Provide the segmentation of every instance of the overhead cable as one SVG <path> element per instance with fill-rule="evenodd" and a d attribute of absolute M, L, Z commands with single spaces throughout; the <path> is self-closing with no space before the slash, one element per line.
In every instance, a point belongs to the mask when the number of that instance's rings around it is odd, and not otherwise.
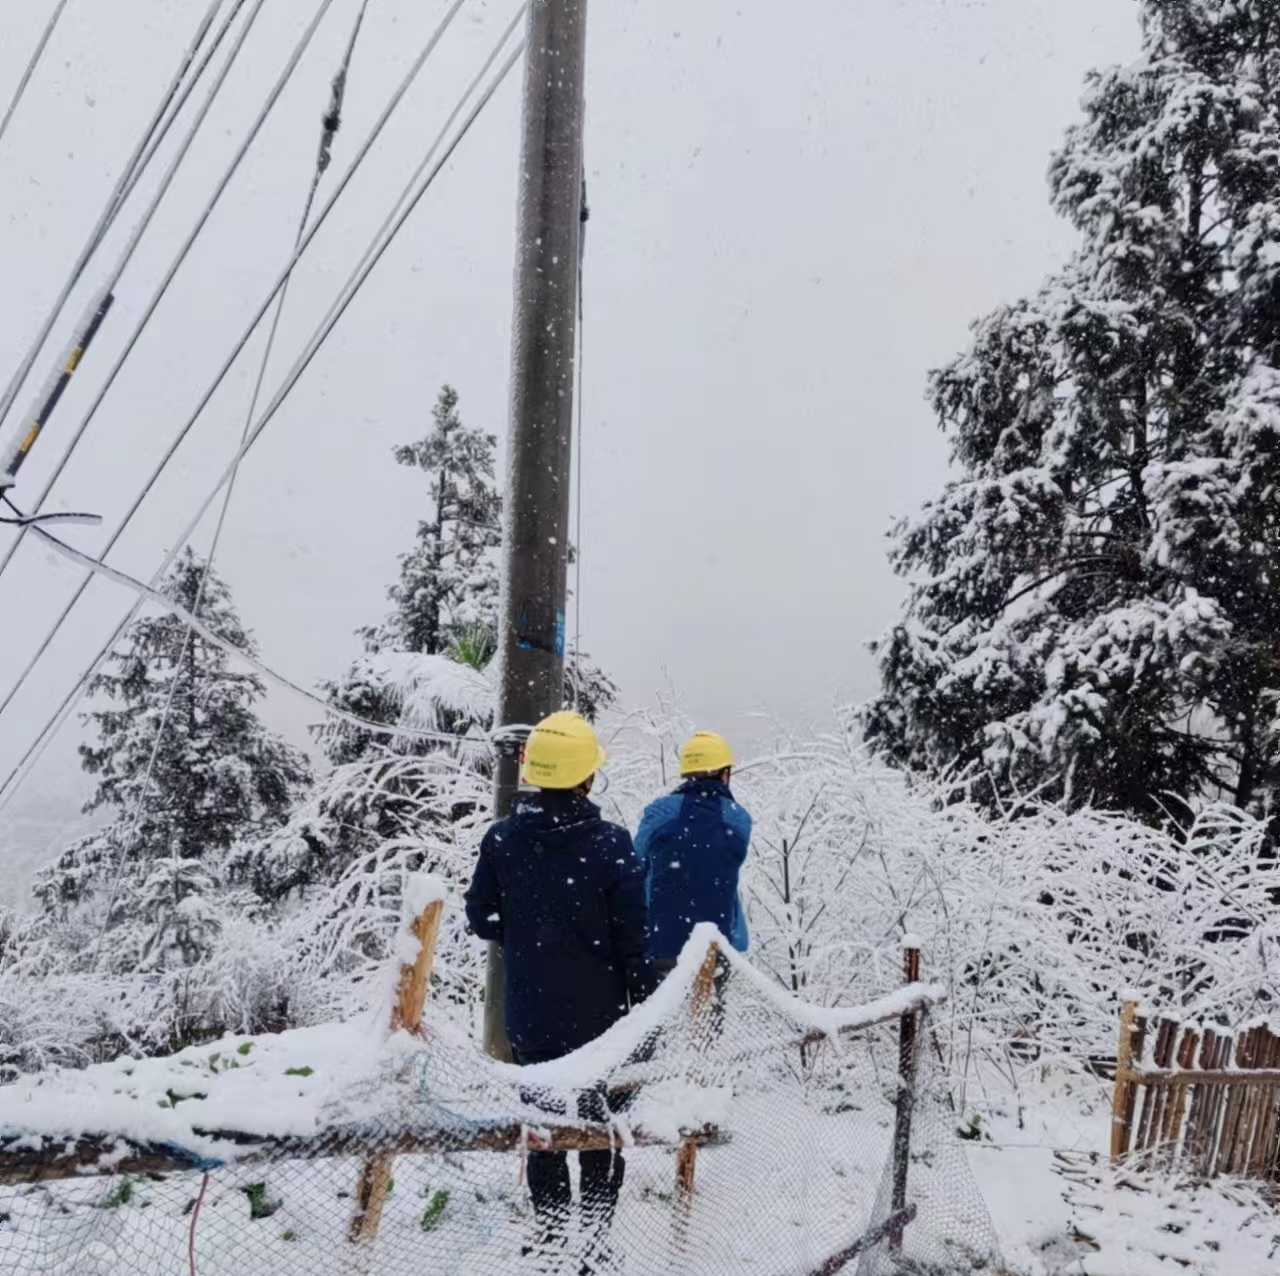
<path fill-rule="evenodd" d="M 137 343 L 181 265 L 204 229 L 214 209 L 227 188 L 294 72 L 320 24 L 335 0 L 322 0 L 313 18 L 303 34 L 267 98 L 250 131 L 225 171 L 212 198 L 206 206 L 139 322 L 72 441 L 75 446 Z M 4 712 L 26 679 L 47 650 L 57 632 L 82 595 L 90 579 L 86 577 L 18 680 L 0 702 L 0 715 Z M 120 539 L 145 496 L 145 490 L 115 529 L 101 555 L 105 557 Z M 4 559 L 0 561 L 0 572 L 10 562 L 16 549 L 16 541 Z M 266 0 L 258 0 L 248 19 L 250 24 Z M 232 55 L 239 50 L 248 31 L 248 22 Z M 160 465 L 162 470 L 172 453 L 172 448 Z M 222 85 L 220 79 L 213 93 Z M 211 105 L 212 97 L 204 106 Z"/>
<path fill-rule="evenodd" d="M 89 309 L 90 313 L 73 338 L 70 358 L 64 362 L 65 375 L 52 382 L 53 388 L 43 400 L 44 405 L 21 436 L 16 453 L 8 464 L 0 463 L 0 488 L 11 485 L 17 472 L 43 428 L 70 375 L 87 350 L 114 298 L 109 289 L 100 289 Z M 185 106 L 223 42 L 230 28 L 247 0 L 233 0 L 232 6 L 192 75 L 183 79 L 180 93 L 172 103 L 158 128 L 154 128 L 145 154 L 133 165 L 122 187 L 113 196 L 113 206 L 108 226 L 113 224 Z M 79 441 L 82 429 L 67 447 L 54 472 L 33 505 L 33 512 L 40 509 Z M 0 576 L 5 571 L 22 539 L 20 535 L 8 548 L 0 562 Z M 181 157 L 174 164 L 181 164 Z"/>
<path fill-rule="evenodd" d="M 119 570 L 104 564 L 61 540 L 38 523 L 31 526 L 31 530 L 40 540 L 65 558 L 137 594 L 140 603 L 150 602 L 170 613 L 201 638 L 235 658 L 274 686 L 308 702 L 329 717 L 369 733 L 385 737 L 399 737 L 428 742 L 456 744 L 464 742 L 464 736 L 406 726 L 378 723 L 342 709 L 273 670 L 251 652 L 231 642 L 179 603 L 154 588 Z"/>
<path fill-rule="evenodd" d="M 38 512 L 63 471 L 198 240 L 292 76 L 333 0 L 321 0 L 320 7 L 301 37 L 248 134 L 223 173 L 213 193 L 152 296 L 59 461 L 32 507 Z M 103 289 L 103 296 L 110 296 L 128 266 L 180 166 L 216 100 L 266 1 L 256 0 L 233 47 L 190 128 L 175 159 L 140 223 L 136 227 L 122 256 Z M 22 540 L 19 536 L 0 559 L 0 577 L 9 566 Z M 29 433 L 18 443 L 20 448 L 28 446 Z"/>
<path fill-rule="evenodd" d="M 0 122 L 0 143 L 3 138 L 35 72 L 66 7 L 68 0 L 58 0 L 56 7 L 43 30 L 35 49 L 20 79 L 6 111 Z"/>
<path fill-rule="evenodd" d="M 379 245 L 366 255 L 280 387 L 269 406 L 255 425 L 179 538 L 179 548 L 186 543 L 250 449 L 281 408 L 383 256 L 483 110 L 518 61 L 525 47 L 523 38 L 503 64 L 499 72 L 472 109 L 458 132 L 405 206 L 393 220 L 391 228 Z"/>
<path fill-rule="evenodd" d="M 175 677 L 170 683 L 146 769 L 134 803 L 129 829 L 121 842 L 111 890 L 93 959 L 95 968 L 127 862 L 132 857 L 139 837 L 154 773 L 167 732 L 180 679 Z M 295 240 L 295 253 L 305 231 L 321 178 L 329 163 L 332 141 L 339 128 L 347 77 L 369 1 L 361 0 L 345 56 L 332 83 L 329 110 L 322 119 L 321 140 Z M 231 503 L 235 482 L 234 473 L 226 488 L 210 548 L 201 570 L 199 583 L 176 663 L 181 668 L 194 637 Z M 250 429 L 274 346 L 288 291 L 288 281 L 280 294 L 246 415 L 242 439 Z"/>
<path fill-rule="evenodd" d="M 71 351 L 55 368 L 21 431 L 15 450 L 0 461 L 0 485 L 11 483 L 47 422 L 57 400 L 56 391 L 64 368 L 74 369 L 75 352 L 86 349 L 114 298 L 114 293 L 165 198 L 243 48 L 265 1 L 256 0 L 229 54 L 154 195 L 132 231 L 121 256 L 91 301 L 72 338 Z M 91 419 L 92 411 L 74 435 L 60 463 L 33 506 L 37 512 Z M 190 250 L 244 154 L 242 150 L 187 243 L 179 260 Z M 0 561 L 0 576 L 6 570 L 22 537 L 17 538 Z M 132 348 L 132 341 L 119 357 L 107 382 L 109 388 Z M 176 273 L 176 268 L 167 276 L 160 295 Z M 95 409 L 106 393 L 103 389 L 94 404 Z"/>
<path fill-rule="evenodd" d="M 581 177 L 579 258 L 577 276 L 577 328 L 575 413 L 576 417 L 576 440 L 574 450 L 576 461 L 575 492 L 575 527 L 572 550 L 575 577 L 574 595 L 573 708 L 577 711 L 581 709 L 582 689 L 582 586 L 584 458 L 584 418 L 585 291 L 584 287 L 587 226 L 590 217 L 584 159 Z"/>
<path fill-rule="evenodd" d="M 112 225 L 141 160 L 174 101 L 221 4 L 221 0 L 213 0 L 184 55 L 179 67 L 120 175 L 102 211 L 76 261 L 62 290 L 0 398 L 0 433 L 14 402 L 52 330 L 89 263 Z"/>
<path fill-rule="evenodd" d="M 201 81 L 205 72 L 220 48 L 228 32 L 248 0 L 232 0 L 232 5 L 214 38 L 206 48 L 198 65 L 192 75 L 184 80 L 181 90 L 149 144 L 124 191 L 122 202 L 127 199 L 150 164 L 158 150 L 163 144 L 172 126 L 180 116 L 189 98 Z"/>
<path fill-rule="evenodd" d="M 0 810 L 3 809 L 72 712 L 81 695 L 137 613 L 137 606 L 123 619 L 42 731 L 0 786 Z M 464 0 L 455 0 L 395 93 L 306 236 L 302 251 L 309 245 L 364 160 L 407 91 L 463 6 Z M 288 280 L 302 253 L 297 251 L 237 343 L 219 373 L 142 490 L 118 531 L 122 530 L 145 499 L 161 473 L 212 398 L 244 348 L 274 298 Z M 46 637 L 43 649 L 47 648 L 87 586 L 87 578 Z M 528 6 L 522 5 L 486 63 L 488 68 L 513 31 Z M 42 653 L 38 651 L 0 707 L 0 713 L 31 674 Z M 176 556 L 176 547 L 153 576 L 152 585 L 158 584 Z M 404 201 L 403 193 L 396 207 Z"/>
<path fill-rule="evenodd" d="M 441 134 L 433 144 L 405 194 L 396 205 L 397 210 L 408 200 L 407 207 L 392 215 L 381 229 L 340 296 L 262 418 L 257 422 L 226 470 L 153 576 L 151 588 L 158 584 L 182 548 L 190 538 L 236 467 L 251 448 L 314 358 L 376 265 L 449 159 L 524 52 L 525 42 L 521 39 L 466 118 L 445 152 L 420 183 L 416 181 L 428 167 L 444 136 L 498 57 L 528 7 L 522 5 L 477 76 L 468 87 Z M 47 746 L 73 711 L 76 704 L 136 614 L 136 607 L 121 622 L 77 683 L 64 699 L 36 740 L 0 784 L 0 811 L 6 806 L 21 782 L 38 761 Z M 87 585 L 86 579 L 42 646 L 45 650 Z M 34 668 L 33 660 L 6 699 L 6 705 Z M 135 511 L 160 474 L 157 468 L 134 507 Z M 332 206 L 339 192 L 335 192 L 318 221 L 314 231 Z M 232 363 L 250 334 L 246 333 L 231 358 Z M 212 389 L 197 410 L 197 416 L 212 396 Z M 183 438 L 195 420 L 194 416 L 183 431 Z M 170 450 L 169 457 L 175 452 L 181 437 Z M 105 559 L 105 549 L 96 561 Z M 218 381 L 227 374 L 225 366 Z M 362 155 L 373 142 L 370 138 Z M 377 129 L 385 123 L 385 114 Z M 262 318 L 260 312 L 253 326 Z M 417 191 L 411 189 L 416 182 Z"/>
<path fill-rule="evenodd" d="M 267 297 L 262 301 L 209 388 L 162 459 L 154 474 L 120 527 L 122 532 L 153 485 L 157 474 L 163 470 L 213 398 L 278 295 L 283 291 L 293 270 L 351 181 L 414 81 L 466 1 L 454 1 L 389 102 L 331 196 L 278 277 Z M 203 221 L 184 245 L 151 298 L 129 340 L 74 433 L 66 450 L 31 508 L 36 512 L 42 507 L 117 378 L 127 358 L 133 353 L 202 229 Z M 11 562 L 21 538 L 17 539 L 0 560 L 0 577 Z M 234 166 L 225 176 L 223 188 L 234 172 Z M 326 144 L 322 136 L 321 155 L 327 155 Z M 8 704 L 8 697 L 0 705 L 0 714 Z"/>

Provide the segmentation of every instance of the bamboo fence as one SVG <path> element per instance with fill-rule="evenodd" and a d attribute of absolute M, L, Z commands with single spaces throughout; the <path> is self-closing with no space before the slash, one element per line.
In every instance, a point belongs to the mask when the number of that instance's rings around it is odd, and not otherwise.
<path fill-rule="evenodd" d="M 1141 1158 L 1158 1168 L 1179 1169 L 1207 1179 L 1222 1175 L 1244 1177 L 1280 1186 L 1280 1038 L 1265 1025 L 1257 1025 L 1235 1034 L 1140 1014 L 1137 1002 L 1123 1002 L 1113 1102 L 1111 1149 L 1113 1162 L 1129 1157 Z"/>

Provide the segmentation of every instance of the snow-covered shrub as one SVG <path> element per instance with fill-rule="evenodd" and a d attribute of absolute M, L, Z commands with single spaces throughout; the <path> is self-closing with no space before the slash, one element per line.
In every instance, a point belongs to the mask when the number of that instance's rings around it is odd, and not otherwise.
<path fill-rule="evenodd" d="M 1075 1064 L 1114 1051 L 1118 1000 L 1128 992 L 1182 1014 L 1235 1024 L 1272 1006 L 1280 992 L 1275 962 L 1280 924 L 1271 898 L 1277 884 L 1261 821 L 1225 807 L 1207 807 L 1180 836 L 1091 808 L 1071 811 L 1051 806 L 995 816 L 966 804 L 942 805 L 936 791 L 910 782 L 866 753 L 848 723 L 800 749 L 790 745 L 743 773 L 737 792 L 756 817 L 756 838 L 745 878 L 757 963 L 813 1001 L 857 1001 L 877 994 L 898 977 L 900 940 L 905 933 L 920 938 L 929 977 L 947 982 L 952 998 L 939 1018 L 938 1045 L 957 1078 L 980 1062 L 1001 1064 L 1013 1080 L 1027 1063 Z"/>
<path fill-rule="evenodd" d="M 1262 818 L 1273 818 L 1280 798 L 1280 742 L 1269 726 L 1280 677 L 1275 636 L 1280 619 L 1280 532 L 1274 495 L 1280 475 L 1280 261 L 1275 250 L 1280 202 L 1280 122 L 1274 4 L 1250 0 L 1140 0 L 1142 47 L 1137 59 L 1089 75 L 1081 115 L 1049 164 L 1053 205 L 1078 231 L 1077 250 L 1034 292 L 975 321 L 969 348 L 930 379 L 932 407 L 952 446 L 954 468 L 941 492 L 894 531 L 891 559 L 907 590 L 899 618 L 876 647 L 883 687 L 863 716 L 869 738 L 897 761 L 931 776 L 968 781 L 994 808 L 1032 790 L 1077 807 L 1099 804 L 1143 818 L 1188 820 L 1199 803 L 1225 799 Z"/>
<path fill-rule="evenodd" d="M 754 837 L 742 878 L 755 964 L 808 1001 L 852 1005 L 883 993 L 900 979 L 902 936 L 915 935 L 924 949 L 925 977 L 948 984 L 951 1000 L 935 1019 L 937 1048 L 956 1080 L 997 1067 L 1011 1080 L 1041 1065 L 1083 1066 L 1091 1057 L 1114 1052 L 1119 997 L 1130 990 L 1169 1011 L 1237 1023 L 1272 1006 L 1280 994 L 1280 918 L 1271 900 L 1277 881 L 1261 821 L 1227 807 L 1208 806 L 1179 834 L 1094 809 L 1020 803 L 1014 813 L 943 801 L 941 790 L 915 781 L 874 757 L 860 741 L 853 711 L 844 711 L 825 734 L 783 737 L 739 766 L 733 781 L 735 794 L 754 816 Z M 631 715 L 605 737 L 612 753 L 603 803 L 609 815 L 634 827 L 645 802 L 675 785 L 674 752 L 690 724 L 676 705 L 667 702 L 656 713 Z"/>
<path fill-rule="evenodd" d="M 916 935 L 924 951 L 925 977 L 948 985 L 951 999 L 934 1020 L 934 1048 L 960 1089 L 999 1070 L 1014 1084 L 1034 1067 L 1082 1067 L 1092 1056 L 1114 1052 L 1118 1000 L 1131 991 L 1166 1010 L 1236 1024 L 1271 1008 L 1280 992 L 1275 970 L 1280 919 L 1271 900 L 1277 879 L 1260 820 L 1229 808 L 1209 806 L 1179 836 L 1114 813 L 1020 803 L 1015 815 L 954 802 L 871 756 L 846 711 L 822 734 L 784 737 L 741 761 L 734 791 L 754 816 L 755 832 L 742 881 L 756 966 L 806 1000 L 827 1005 L 864 1003 L 898 984 L 902 936 Z M 395 962 L 403 883 L 411 872 L 431 871 L 454 892 L 440 946 L 433 1012 L 474 1027 L 481 1007 L 484 952 L 467 933 L 460 903 L 489 814 L 489 781 L 469 745 L 415 756 L 387 747 L 329 773 L 278 831 L 234 848 L 217 869 L 221 889 L 203 894 L 209 938 L 207 957 L 187 968 L 103 977 L 68 973 L 56 954 L 91 950 L 99 932 L 70 920 L 25 945 L 0 976 L 0 1065 L 11 1070 L 168 1048 L 171 1041 L 217 1031 L 251 1031 L 344 1018 L 375 1003 Z M 607 816 L 634 829 L 645 804 L 677 783 L 676 750 L 693 725 L 673 699 L 653 711 L 616 716 L 601 730 L 610 760 L 595 795 Z M 362 830 L 359 855 L 334 855 L 336 831 L 351 824 Z"/>

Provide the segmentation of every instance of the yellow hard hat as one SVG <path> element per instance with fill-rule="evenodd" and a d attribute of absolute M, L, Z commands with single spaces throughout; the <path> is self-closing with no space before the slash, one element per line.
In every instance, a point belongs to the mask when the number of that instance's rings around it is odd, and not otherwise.
<path fill-rule="evenodd" d="M 529 737 L 524 749 L 522 774 L 525 783 L 544 789 L 571 790 L 579 787 L 598 771 L 607 756 L 589 722 L 576 713 L 563 711 L 551 715 L 538 724 Z"/>
<path fill-rule="evenodd" d="M 695 734 L 682 746 L 680 753 L 680 770 L 682 776 L 701 773 L 716 773 L 734 766 L 734 756 L 726 739 L 716 733 L 703 731 Z"/>

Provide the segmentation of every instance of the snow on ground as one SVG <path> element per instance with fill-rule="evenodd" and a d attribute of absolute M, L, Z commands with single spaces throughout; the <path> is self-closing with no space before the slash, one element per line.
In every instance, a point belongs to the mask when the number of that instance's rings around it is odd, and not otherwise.
<path fill-rule="evenodd" d="M 1164 1176 L 1111 1170 L 1107 1150 L 1110 1110 L 1100 1095 L 1091 1102 L 1062 1096 L 1032 1098 L 1024 1113 L 1024 1129 L 1007 1116 L 988 1121 L 982 1138 L 969 1144 L 969 1159 L 999 1235 L 1006 1267 L 1012 1276 L 1269 1276 L 1280 1271 L 1280 1215 L 1263 1200 L 1253 1185 L 1227 1181 L 1197 1186 Z"/>
<path fill-rule="evenodd" d="M 53 1071 L 0 1088 L 0 1135 L 55 1140 L 78 1133 L 118 1134 L 139 1142 L 175 1144 L 212 1160 L 233 1162 L 238 1149 L 207 1132 L 303 1137 L 345 1121 L 449 1113 L 459 1120 L 531 1120 L 524 1088 L 535 1082 L 569 1094 L 615 1072 L 648 1033 L 675 1017 L 706 949 L 702 934 L 663 991 L 598 1042 L 557 1064 L 517 1071 L 483 1058 L 466 1037 L 440 1024 L 424 1043 L 382 1030 L 386 1007 L 361 1020 L 256 1037 L 231 1037 L 160 1059 L 124 1059 L 87 1069 Z M 1105 1157 L 1110 1110 L 1105 1086 L 1078 1083 L 1022 1094 L 1020 1122 L 997 1090 L 984 1093 L 981 1121 L 959 1121 L 948 1104 L 933 1101 L 917 1112 L 909 1197 L 921 1210 L 907 1237 L 907 1253 L 928 1259 L 930 1275 L 980 1271 L 989 1212 L 1009 1276 L 1259 1276 L 1280 1271 L 1280 1218 L 1245 1184 L 1192 1186 L 1111 1170 Z M 873 1033 L 857 1035 L 830 1059 L 820 1080 L 802 1078 L 790 1053 L 731 1083 L 693 1086 L 675 1044 L 650 1064 L 666 1077 L 617 1119 L 620 1138 L 640 1129 L 673 1137 L 712 1119 L 726 1137 L 699 1153 L 695 1207 L 680 1241 L 673 1217 L 674 1150 L 629 1148 L 627 1180 L 613 1235 L 637 1276 L 676 1244 L 685 1257 L 671 1271 L 804 1276 L 886 1214 L 884 1192 L 893 1121 L 892 1041 Z M 169 1276 L 186 1253 L 195 1216 L 195 1245 L 202 1276 L 326 1276 L 352 1270 L 346 1233 L 360 1160 L 340 1147 L 324 1159 L 229 1164 L 213 1173 L 203 1199 L 200 1173 L 172 1174 L 161 1181 L 101 1178 L 0 1191 L 0 1271 L 25 1276 Z M 518 1154 L 474 1153 L 400 1156 L 373 1260 L 381 1276 L 427 1270 L 481 1275 L 511 1271 L 532 1224 Z M 733 1055 L 736 1029 L 759 1039 L 774 1031 L 865 1023 L 913 996 L 901 991 L 870 1007 L 819 1013 L 750 978 L 728 1003 L 746 1018 L 703 1049 Z"/>
<path fill-rule="evenodd" d="M 236 1036 L 155 1059 L 123 1058 L 81 1070 L 55 1069 L 0 1088 L 0 1136 L 18 1134 L 56 1138 L 79 1133 L 119 1135 L 138 1143 L 172 1143 L 213 1159 L 234 1156 L 234 1148 L 193 1131 L 225 1131 L 270 1137 L 312 1135 L 327 1104 L 377 1072 L 380 1064 L 416 1047 L 406 1033 L 391 1037 L 363 1022 L 298 1029 L 276 1035 Z"/>
<path fill-rule="evenodd" d="M 1009 1276 L 1264 1276 L 1280 1270 L 1280 1219 L 1247 1184 L 1196 1186 L 1109 1169 L 1105 1154 L 1109 1112 L 1101 1089 L 1083 1093 L 1024 1096 L 1022 1127 L 1009 1114 L 986 1117 L 963 1150 L 999 1236 Z M 797 1087 L 736 1096 L 723 1114 L 730 1141 L 702 1152 L 689 1243 L 698 1261 L 684 1270 L 757 1271 L 763 1276 L 809 1272 L 872 1218 L 888 1155 L 890 1116 L 879 1094 L 868 1101 L 855 1090 L 844 1103 Z M 58 1073 L 0 1089 L 0 1130 L 120 1129 L 139 1137 L 190 1143 L 191 1126 L 275 1134 L 310 1133 L 332 1097 L 387 1056 L 388 1038 L 348 1026 L 301 1030 L 274 1037 L 232 1038 L 160 1060 L 122 1061 L 85 1072 Z M 201 1175 L 183 1173 L 159 1182 L 91 1179 L 46 1187 L 0 1190 L 0 1267 L 21 1276 L 137 1276 L 168 1272 L 185 1256 Z M 325 1160 L 226 1167 L 212 1175 L 197 1229 L 198 1270 L 206 1276 L 326 1274 L 352 1271 L 345 1233 L 360 1162 L 348 1155 Z M 519 1157 L 511 1154 L 399 1158 L 375 1258 L 379 1273 L 417 1272 L 426 1259 L 439 1272 L 505 1273 L 514 1267 L 531 1223 Z M 632 1149 L 615 1238 L 626 1253 L 652 1252 L 671 1242 L 674 1154 L 671 1149 Z M 931 1196 L 954 1190 L 954 1180 L 927 1158 L 913 1166 L 912 1199 L 924 1200 L 920 1228 L 934 1227 Z M 955 1272 L 975 1270 L 958 1257 Z"/>
<path fill-rule="evenodd" d="M 669 1270 L 696 1273 L 758 1272 L 762 1276 L 805 1276 L 860 1235 L 875 1210 L 891 1140 L 891 1109 L 827 1110 L 797 1089 L 741 1096 L 727 1114 L 732 1132 L 727 1142 L 698 1154 L 696 1201 L 684 1240 L 678 1240 L 675 1209 L 676 1157 L 675 1148 L 628 1149 L 626 1183 L 612 1238 L 637 1276 L 664 1271 L 678 1245 L 687 1257 Z M 184 1264 L 202 1175 L 188 1172 L 152 1180 L 87 1180 L 0 1192 L 0 1270 L 22 1276 L 168 1276 Z M 352 1272 L 353 1249 L 346 1239 L 361 1162 L 348 1154 L 319 1160 L 232 1165 L 212 1173 L 194 1232 L 200 1276 L 340 1276 Z M 474 1153 L 396 1157 L 391 1192 L 377 1239 L 362 1255 L 377 1276 L 418 1276 L 422 1271 L 459 1276 L 497 1276 L 519 1270 L 520 1250 L 533 1230 L 519 1155 Z"/>

